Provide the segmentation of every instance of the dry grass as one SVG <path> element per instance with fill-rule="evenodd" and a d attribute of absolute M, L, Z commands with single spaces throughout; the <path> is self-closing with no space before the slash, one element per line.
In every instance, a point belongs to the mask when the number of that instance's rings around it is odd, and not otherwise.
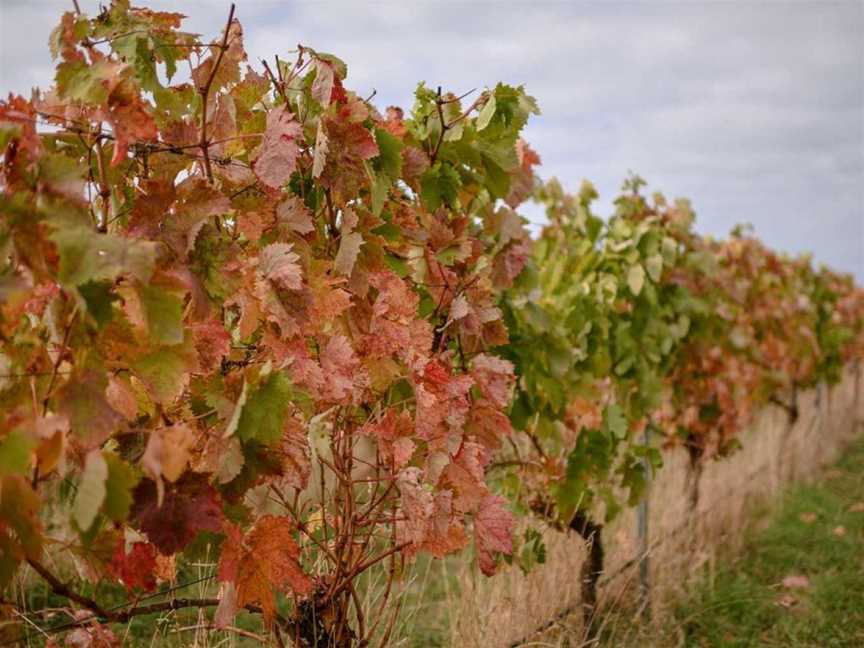
<path fill-rule="evenodd" d="M 718 552 L 736 553 L 745 541 L 747 528 L 760 521 L 760 512 L 793 482 L 805 482 L 820 472 L 827 463 L 833 462 L 855 437 L 864 418 L 864 385 L 853 369 L 848 369 L 842 383 L 832 388 L 805 391 L 798 395 L 799 418 L 792 423 L 786 410 L 768 406 L 742 437 L 743 450 L 726 459 L 708 464 L 700 474 L 694 474 L 683 450 L 666 451 L 665 464 L 651 488 L 648 503 L 649 570 L 650 600 L 638 601 L 638 559 L 640 550 L 635 511 L 627 511 L 604 533 L 607 578 L 601 580 L 601 618 L 596 621 L 605 636 L 619 636 L 625 627 L 659 636 L 676 600 L 686 595 L 693 580 L 714 573 Z M 545 534 L 549 552 L 547 562 L 526 576 L 513 567 L 492 579 L 482 579 L 470 565 L 464 563 L 459 580 L 462 585 L 450 626 L 451 646 L 570 646 L 591 645 L 585 633 L 579 601 L 579 575 L 585 553 L 581 540 L 550 530 Z M 640 610 L 647 605 L 654 621 L 645 625 Z M 552 622 L 550 627 L 532 636 L 530 631 Z"/>

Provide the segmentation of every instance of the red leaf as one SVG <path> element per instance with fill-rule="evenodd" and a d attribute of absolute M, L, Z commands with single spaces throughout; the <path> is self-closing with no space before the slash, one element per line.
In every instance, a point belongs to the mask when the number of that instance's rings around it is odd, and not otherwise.
<path fill-rule="evenodd" d="M 392 460 L 393 469 L 398 470 L 407 464 L 413 456 L 416 446 L 410 437 L 413 436 L 415 428 L 410 414 L 406 411 L 397 412 L 391 408 L 386 410 L 384 416 L 376 421 L 367 422 L 360 431 L 363 434 L 374 436 L 384 458 Z"/>
<path fill-rule="evenodd" d="M 480 354 L 474 358 L 471 370 L 471 374 L 482 394 L 497 407 L 502 409 L 509 406 L 515 381 L 512 362 L 497 357 L 485 354 Z"/>
<path fill-rule="evenodd" d="M 297 140 L 302 137 L 302 129 L 286 106 L 272 109 L 268 114 L 266 129 L 259 153 L 253 165 L 254 172 L 262 183 L 274 189 L 278 188 L 288 180 L 296 167 L 296 162 L 299 151 Z"/>
<path fill-rule="evenodd" d="M 221 322 L 214 318 L 192 324 L 192 332 L 193 342 L 198 353 L 200 371 L 207 375 L 220 368 L 223 358 L 230 353 L 231 343 L 231 337 Z"/>
<path fill-rule="evenodd" d="M 281 444 L 273 451 L 277 452 L 281 461 L 283 482 L 291 487 L 301 490 L 307 486 L 311 470 L 311 454 L 309 446 L 309 437 L 305 425 L 296 418 L 289 416 L 285 422 Z"/>
<path fill-rule="evenodd" d="M 388 106 L 386 110 L 386 120 L 383 125 L 385 130 L 386 130 L 391 134 L 400 139 L 404 137 L 407 131 L 407 128 L 404 123 L 404 112 L 400 107 L 394 106 Z"/>
<path fill-rule="evenodd" d="M 340 106 L 338 113 L 333 117 L 325 118 L 327 141 L 327 155 L 321 179 L 325 186 L 345 194 L 356 188 L 357 184 L 365 179 L 364 161 L 376 157 L 380 152 L 374 135 L 364 124 L 369 112 L 365 104 L 359 99 L 353 96 Z"/>
<path fill-rule="evenodd" d="M 509 555 L 512 551 L 512 536 L 514 521 L 512 514 L 505 506 L 506 500 L 500 496 L 489 495 L 483 499 L 475 517 L 474 526 L 475 543 L 481 570 L 485 575 L 490 576 L 496 572 L 496 564 L 494 552 L 502 552 Z"/>
<path fill-rule="evenodd" d="M 444 441 L 449 431 L 460 431 L 465 423 L 470 404 L 468 394 L 474 379 L 466 375 L 451 375 L 449 369 L 436 359 L 426 364 L 420 382 L 415 386 L 417 435 L 435 444 Z"/>
<path fill-rule="evenodd" d="M 402 470 L 397 479 L 397 486 L 400 493 L 402 512 L 407 519 L 397 525 L 397 534 L 400 542 L 410 542 L 414 551 L 418 550 L 426 539 L 428 523 L 433 514 L 434 509 L 432 493 L 424 489 L 419 481 L 422 471 L 414 466 Z"/>
<path fill-rule="evenodd" d="M 153 544 L 164 554 L 173 554 L 181 550 L 192 541 L 200 531 L 220 532 L 222 528 L 222 513 L 219 495 L 204 475 L 187 471 L 176 483 L 167 485 L 161 507 L 159 506 L 156 482 L 145 478 L 134 491 L 134 502 L 131 516 Z"/>
<path fill-rule="evenodd" d="M 353 393 L 355 383 L 358 379 L 360 363 L 347 338 L 342 335 L 334 335 L 327 343 L 322 352 L 320 361 L 326 383 L 325 397 L 335 402 L 349 402 Z"/>
<path fill-rule="evenodd" d="M 154 546 L 148 543 L 140 542 L 133 543 L 130 553 L 125 553 L 125 540 L 119 538 L 114 554 L 110 569 L 114 576 L 123 582 L 129 592 L 136 588 L 151 592 L 156 586 L 155 572 L 156 568 L 156 551 Z"/>
<path fill-rule="evenodd" d="M 428 322 L 417 320 L 418 296 L 405 282 L 389 272 L 383 272 L 370 275 L 369 283 L 380 292 L 373 304 L 372 318 L 366 345 L 368 354 L 374 357 L 379 357 L 398 354 L 409 358 L 411 349 L 426 354 L 431 346 L 432 338 Z M 427 334 L 420 331 L 415 324 L 428 329 Z"/>

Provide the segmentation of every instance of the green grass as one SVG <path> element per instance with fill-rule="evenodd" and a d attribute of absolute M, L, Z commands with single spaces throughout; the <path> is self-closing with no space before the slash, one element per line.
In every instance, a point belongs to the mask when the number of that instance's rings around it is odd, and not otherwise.
<path fill-rule="evenodd" d="M 675 612 L 674 633 L 679 644 L 702 647 L 864 647 L 864 512 L 849 511 L 851 507 L 864 501 L 864 440 L 849 449 L 837 466 L 815 483 L 796 486 L 785 496 L 782 504 L 763 530 L 753 532 L 741 557 L 720 567 L 711 582 L 703 582 L 688 600 L 680 602 Z M 791 589 L 783 586 L 783 579 L 792 575 L 803 575 L 809 579 L 809 586 L 803 589 Z M 846 533 L 835 532 L 841 526 Z"/>

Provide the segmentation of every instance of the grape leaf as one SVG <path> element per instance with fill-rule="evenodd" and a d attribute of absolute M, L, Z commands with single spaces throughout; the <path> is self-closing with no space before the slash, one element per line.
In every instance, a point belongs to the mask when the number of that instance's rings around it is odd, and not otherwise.
<path fill-rule="evenodd" d="M 156 568 L 156 549 L 152 544 L 141 542 L 133 543 L 130 551 L 126 554 L 124 541 L 121 537 L 118 541 L 109 570 L 122 581 L 128 592 L 135 590 L 152 591 L 156 588 L 155 572 Z"/>
<path fill-rule="evenodd" d="M 297 157 L 299 153 L 298 140 L 302 138 L 302 129 L 287 106 L 282 106 L 271 109 L 267 116 L 267 123 L 263 141 L 257 157 L 254 162 L 253 167 L 255 173 L 261 182 L 270 187 L 276 189 L 283 185 L 290 177 L 296 167 Z"/>
<path fill-rule="evenodd" d="M 482 500 L 474 521 L 474 534 L 476 547 L 481 570 L 485 575 L 490 576 L 496 572 L 495 552 L 500 552 L 509 555 L 512 551 L 512 536 L 514 521 L 512 514 L 506 507 L 506 500 L 500 496 L 488 495 Z"/>
<path fill-rule="evenodd" d="M 19 476 L 8 475 L 0 477 L 0 542 L 0 548 L 4 548 L 0 555 L 0 585 L 5 586 L 13 576 L 19 562 L 25 558 L 39 559 L 43 547 L 42 525 L 39 515 L 41 504 L 39 496 L 30 485 L 29 480 Z"/>
<path fill-rule="evenodd" d="M 56 397 L 59 404 L 59 411 L 67 417 L 72 433 L 89 445 L 99 444 L 111 435 L 123 419 L 110 405 L 106 396 L 108 381 L 104 373 L 93 369 L 77 370 L 58 391 Z"/>
<path fill-rule="evenodd" d="M 166 404 L 172 403 L 178 399 L 185 389 L 190 379 L 189 373 L 197 368 L 197 359 L 194 354 L 194 349 L 185 344 L 159 348 L 136 359 L 132 365 L 133 372 L 142 379 L 156 401 Z"/>
<path fill-rule="evenodd" d="M 58 280 L 66 286 L 75 286 L 93 281 L 107 280 L 114 281 L 119 275 L 128 274 L 143 282 L 147 282 L 152 274 L 156 257 L 156 243 L 125 238 L 108 234 L 94 234 L 92 229 L 82 224 L 71 224 L 55 219 L 52 223 L 56 228 L 50 238 L 56 243 L 60 257 Z"/>
<path fill-rule="evenodd" d="M 484 130 L 490 123 L 495 113 L 497 106 L 495 94 L 490 94 L 489 97 L 478 115 L 476 121 L 476 127 L 478 131 Z"/>
<path fill-rule="evenodd" d="M 282 371 L 274 371 L 265 377 L 257 388 L 249 392 L 243 405 L 236 431 L 241 440 L 256 440 L 271 446 L 281 439 L 283 426 L 291 394 L 291 383 Z"/>
<path fill-rule="evenodd" d="M 641 292 L 645 281 L 645 272 L 642 266 L 638 263 L 631 266 L 627 275 L 627 283 L 630 290 L 634 296 L 638 296 Z"/>
<path fill-rule="evenodd" d="M 31 461 L 31 452 L 35 446 L 35 439 L 19 427 L 8 432 L 4 438 L 0 440 L 0 477 L 9 474 L 23 474 L 29 469 Z"/>
<path fill-rule="evenodd" d="M 420 181 L 421 187 L 421 197 L 424 205 L 429 211 L 434 211 L 443 205 L 456 208 L 459 206 L 458 193 L 462 183 L 458 173 L 451 165 L 438 162 L 424 173 Z"/>
<path fill-rule="evenodd" d="M 315 230 L 309 210 L 297 196 L 290 196 L 277 206 L 277 216 L 280 222 L 294 231 L 300 234 L 307 234 Z"/>
<path fill-rule="evenodd" d="M 85 532 L 90 529 L 103 503 L 106 493 L 106 482 L 108 475 L 108 467 L 100 450 L 96 449 L 91 451 L 86 458 L 82 479 L 77 489 L 73 511 L 73 517 L 80 530 Z"/>
<path fill-rule="evenodd" d="M 115 522 L 122 522 L 126 520 L 129 514 L 132 503 L 132 492 L 140 480 L 138 473 L 128 464 L 115 454 L 110 452 L 105 452 L 103 456 L 107 465 L 108 472 L 105 484 L 105 491 L 104 510 L 106 515 Z"/>
<path fill-rule="evenodd" d="M 276 602 L 274 591 L 282 591 L 287 587 L 297 596 L 305 596 L 312 592 L 313 581 L 303 570 L 299 562 L 299 549 L 293 537 L 294 526 L 290 518 L 267 515 L 260 518 L 244 539 L 235 527 L 229 527 L 228 538 L 223 546 L 219 563 L 218 574 L 221 581 L 234 582 L 236 590 L 236 607 L 254 604 L 261 605 L 265 621 L 269 626 L 275 618 Z"/>
<path fill-rule="evenodd" d="M 337 254 L 334 260 L 334 271 L 338 274 L 346 276 L 350 276 L 352 272 L 361 247 L 364 241 L 362 235 L 358 232 L 351 232 L 341 236 L 340 245 Z"/>
<path fill-rule="evenodd" d="M 120 300 L 112 291 L 113 285 L 110 281 L 89 281 L 78 286 L 78 290 L 85 301 L 88 311 L 94 319 L 99 327 L 105 326 L 111 319 L 113 315 L 113 303 Z"/>
<path fill-rule="evenodd" d="M 147 283 L 138 285 L 137 290 L 146 318 L 149 334 L 154 342 L 167 345 L 176 345 L 182 343 L 184 335 L 182 322 L 183 314 L 183 302 L 181 298 L 160 286 Z"/>
<path fill-rule="evenodd" d="M 261 275 L 279 287 L 288 290 L 300 290 L 302 286 L 301 267 L 296 263 L 300 256 L 291 251 L 293 245 L 285 243 L 274 243 L 267 246 L 261 251 L 258 270 Z"/>
<path fill-rule="evenodd" d="M 512 395 L 512 390 L 515 380 L 512 363 L 497 357 L 486 354 L 481 354 L 475 357 L 472 365 L 471 374 L 474 379 L 475 383 L 486 398 L 499 408 L 506 408 L 510 403 Z"/>
<path fill-rule="evenodd" d="M 158 502 L 157 484 L 151 479 L 144 479 L 134 490 L 131 518 L 161 553 L 168 555 L 178 552 L 188 545 L 200 531 L 221 532 L 223 518 L 219 495 L 204 475 L 187 471 L 178 481 L 166 487 L 161 508 Z"/>

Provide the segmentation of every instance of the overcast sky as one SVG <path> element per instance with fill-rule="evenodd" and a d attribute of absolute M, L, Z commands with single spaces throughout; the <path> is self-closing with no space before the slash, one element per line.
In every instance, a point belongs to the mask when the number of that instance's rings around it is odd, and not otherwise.
<path fill-rule="evenodd" d="M 574 191 L 583 177 L 594 182 L 601 194 L 600 209 L 605 215 L 628 170 L 636 171 L 669 197 L 686 196 L 692 200 L 701 232 L 722 236 L 736 223 L 748 221 L 768 244 L 790 253 L 813 251 L 816 260 L 864 278 L 864 2 L 654 2 L 630 3 L 536 2 L 322 2 L 235 0 L 251 62 L 296 48 L 297 42 L 338 55 L 349 64 L 348 86 L 364 96 L 376 90 L 375 104 L 411 106 L 413 89 L 418 80 L 459 93 L 501 82 L 525 84 L 544 112 L 530 123 L 525 136 L 543 157 L 542 176 L 557 176 Z M 28 93 L 32 85 L 48 86 L 52 76 L 46 38 L 71 0 L 0 0 L 0 92 Z M 229 0 L 132 1 L 188 14 L 185 29 L 216 36 L 228 15 Z M 78 0 L 84 12 L 97 13 L 98 1 Z M 537 210 L 528 214 L 535 222 L 543 217 Z"/>

